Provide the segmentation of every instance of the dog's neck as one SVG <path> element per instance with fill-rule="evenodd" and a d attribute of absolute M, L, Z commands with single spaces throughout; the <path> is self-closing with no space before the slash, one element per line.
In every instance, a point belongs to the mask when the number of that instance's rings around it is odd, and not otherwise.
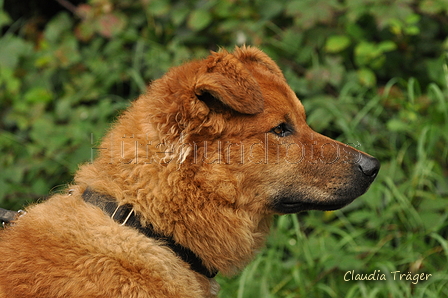
<path fill-rule="evenodd" d="M 173 238 L 156 233 L 150 224 L 143 227 L 138 217 L 134 211 L 132 205 L 128 204 L 124 205 L 118 205 L 116 201 L 113 197 L 96 192 L 89 188 L 87 188 L 82 195 L 82 198 L 87 202 L 99 207 L 115 221 L 119 224 L 135 228 L 141 233 L 148 237 L 163 241 L 167 247 L 168 247 L 178 256 L 184 261 L 189 264 L 191 269 L 209 278 L 213 278 L 217 273 L 217 271 L 211 271 L 204 266 L 202 260 L 194 253 L 189 249 L 175 242 Z"/>
<path fill-rule="evenodd" d="M 202 261 L 205 266 L 218 271 L 227 276 L 233 275 L 242 270 L 264 244 L 273 215 L 265 212 L 265 207 L 259 198 L 253 197 L 256 191 L 246 189 L 250 182 L 243 182 L 238 176 L 242 169 L 229 170 L 231 168 L 208 163 L 194 162 L 195 154 L 190 154 L 184 162 L 180 164 L 175 160 L 164 163 L 152 159 L 162 154 L 151 151 L 152 147 L 135 149 L 136 144 L 147 144 L 148 140 L 136 132 L 131 139 L 122 137 L 131 133 L 125 129 L 132 127 L 140 127 L 130 115 L 136 109 L 144 111 L 143 101 L 137 101 L 130 112 L 124 114 L 113 133 L 108 134 L 101 142 L 99 155 L 93 162 L 82 165 L 75 177 L 75 184 L 84 189 L 88 186 L 102 194 L 112 195 L 119 205 L 131 204 L 138 215 L 141 225 L 151 224 L 156 232 L 172 237 L 178 243 L 194 252 Z M 240 200 L 249 204 L 238 204 L 237 196 L 244 196 Z M 149 139 L 153 143 L 159 143 L 157 139 Z M 149 157 L 151 162 L 146 163 Z"/>

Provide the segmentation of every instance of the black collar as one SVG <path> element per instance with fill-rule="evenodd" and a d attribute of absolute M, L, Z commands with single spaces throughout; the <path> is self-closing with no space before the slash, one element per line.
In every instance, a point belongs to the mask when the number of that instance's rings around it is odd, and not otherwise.
<path fill-rule="evenodd" d="M 16 219 L 18 217 L 19 213 L 19 212 L 8 210 L 1 208 L 0 209 L 0 223 L 5 224 L 5 223 L 9 223 Z"/>
<path fill-rule="evenodd" d="M 88 187 L 82 195 L 82 197 L 85 201 L 94 205 L 101 209 L 113 219 L 120 224 L 135 228 L 141 233 L 148 237 L 164 241 L 166 246 L 167 246 L 178 256 L 184 261 L 190 265 L 191 269 L 209 278 L 213 278 L 217 273 L 217 271 L 210 272 L 203 264 L 201 259 L 189 249 L 175 242 L 173 238 L 156 233 L 150 224 L 145 227 L 143 227 L 133 209 L 132 205 L 128 204 L 119 206 L 113 197 L 95 192 Z"/>

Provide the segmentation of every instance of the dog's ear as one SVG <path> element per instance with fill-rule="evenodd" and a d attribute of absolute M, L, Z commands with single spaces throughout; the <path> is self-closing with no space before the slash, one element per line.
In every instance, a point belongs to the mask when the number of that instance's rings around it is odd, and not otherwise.
<path fill-rule="evenodd" d="M 210 109 L 218 112 L 225 109 L 231 109 L 243 114 L 256 114 L 262 112 L 264 105 L 264 100 L 259 85 L 248 69 L 233 55 L 225 51 L 214 53 L 206 60 L 206 66 L 199 72 L 194 89 L 197 98 L 205 103 Z"/>
<path fill-rule="evenodd" d="M 258 48 L 247 46 L 240 47 L 236 47 L 233 53 L 235 57 L 239 60 L 244 63 L 255 63 L 259 66 L 264 67 L 268 71 L 273 74 L 286 81 L 286 80 L 282 72 L 278 66 L 271 58 Z"/>

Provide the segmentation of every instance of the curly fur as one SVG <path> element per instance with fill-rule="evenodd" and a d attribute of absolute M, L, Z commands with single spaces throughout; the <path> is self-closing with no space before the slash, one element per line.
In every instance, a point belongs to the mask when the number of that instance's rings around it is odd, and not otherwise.
<path fill-rule="evenodd" d="M 341 144 L 315 133 L 306 125 L 303 107 L 293 93 L 277 65 L 265 54 L 256 48 L 242 47 L 231 53 L 223 50 L 199 61 L 193 61 L 170 70 L 166 75 L 152 83 L 148 88 L 117 121 L 99 146 L 99 156 L 91 163 L 82 165 L 77 172 L 71 193 L 55 195 L 45 202 L 27 208 L 27 213 L 0 234 L 1 257 L 0 262 L 0 298 L 28 297 L 216 297 L 216 283 L 190 270 L 188 265 L 155 239 L 147 238 L 131 228 L 118 225 L 98 208 L 83 201 L 81 195 L 87 187 L 116 198 L 119 204 L 132 204 L 143 224 L 151 223 L 157 232 L 169 236 L 198 255 L 209 269 L 230 275 L 242 269 L 262 246 L 275 210 L 272 206 L 280 194 L 296 194 L 295 189 L 307 200 L 331 201 L 331 194 L 352 183 L 351 168 L 342 163 L 331 166 L 314 162 L 315 157 L 304 157 L 309 163 L 287 163 L 277 158 L 282 151 L 297 159 L 300 153 L 286 148 L 270 130 L 288 119 L 300 133 L 294 139 L 301 144 L 318 144 L 326 148 L 322 153 L 328 158 L 338 156 L 332 148 Z M 350 159 L 360 152 L 351 148 L 346 150 Z M 276 141 L 277 145 L 271 148 L 267 143 Z"/>

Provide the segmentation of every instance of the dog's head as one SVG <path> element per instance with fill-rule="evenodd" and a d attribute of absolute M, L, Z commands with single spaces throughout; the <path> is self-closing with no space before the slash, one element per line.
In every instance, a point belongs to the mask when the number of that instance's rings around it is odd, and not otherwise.
<path fill-rule="evenodd" d="M 223 187 L 229 193 L 221 195 L 226 198 L 230 192 L 233 197 L 227 199 L 241 206 L 247 205 L 267 212 L 292 213 L 310 209 L 331 210 L 343 207 L 365 192 L 376 177 L 380 163 L 374 158 L 358 150 L 314 132 L 307 124 L 304 108 L 288 85 L 280 69 L 267 55 L 255 48 L 242 47 L 231 53 L 224 51 L 214 53 L 205 60 L 190 63 L 174 69 L 150 87 L 147 104 L 147 110 L 152 128 L 148 128 L 159 142 L 171 144 L 173 156 L 169 160 L 180 168 L 194 168 L 196 178 L 200 180 L 204 190 L 210 185 L 210 191 L 217 191 L 225 179 L 233 180 L 232 185 Z M 233 187 L 241 196 L 229 190 Z"/>

